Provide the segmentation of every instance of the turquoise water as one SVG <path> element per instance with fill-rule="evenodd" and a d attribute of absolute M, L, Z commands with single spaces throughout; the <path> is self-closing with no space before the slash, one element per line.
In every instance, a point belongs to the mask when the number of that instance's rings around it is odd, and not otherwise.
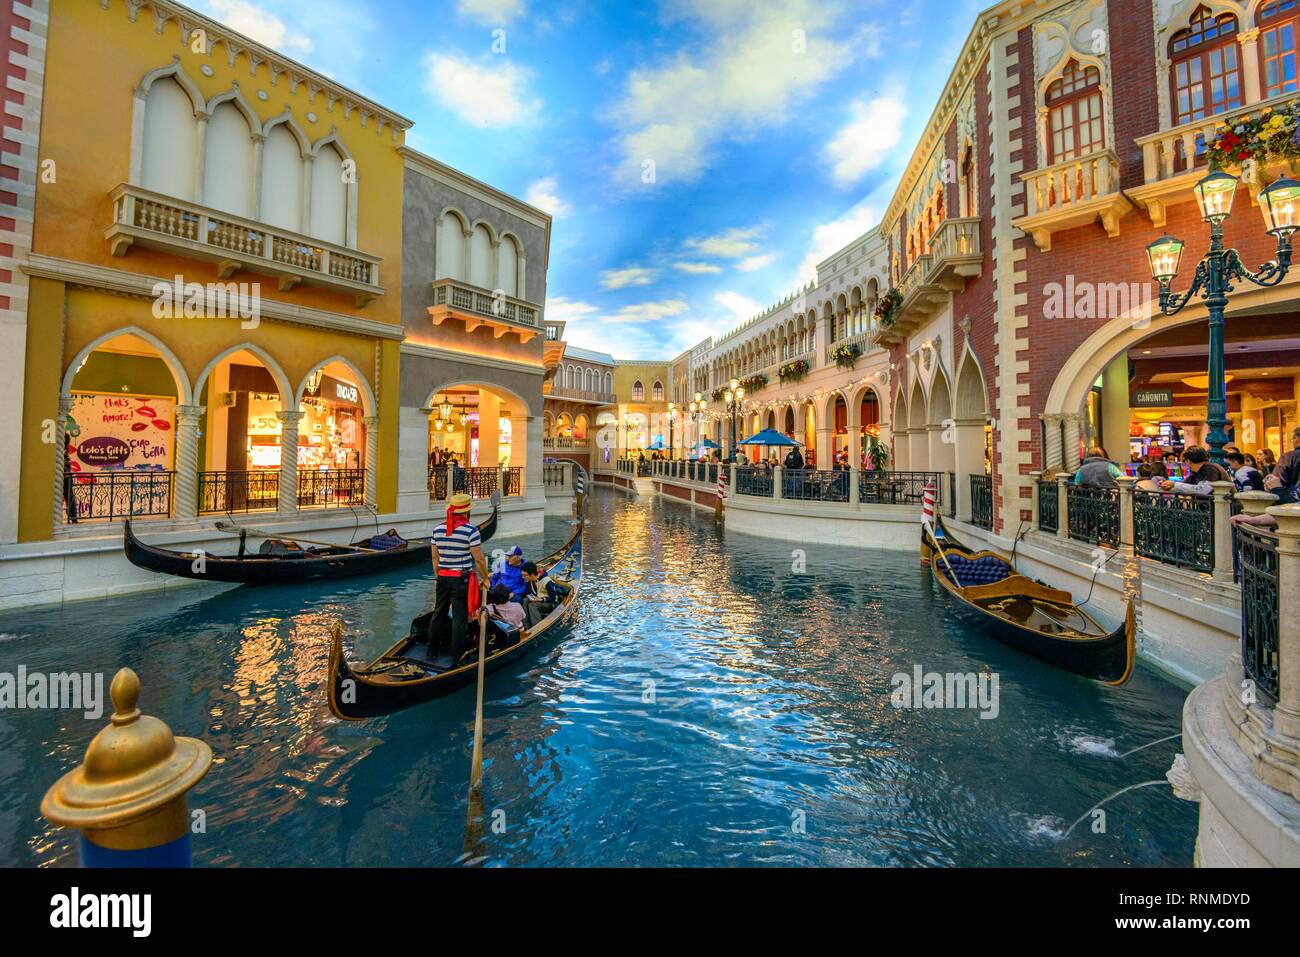
<path fill-rule="evenodd" d="M 913 555 L 791 544 L 717 530 L 708 512 L 602 490 L 593 495 L 580 621 L 569 638 L 551 643 L 486 683 L 485 806 L 504 833 L 487 833 L 479 850 L 488 865 L 1191 865 L 1196 810 L 1161 784 L 1129 792 L 1107 803 L 1104 833 L 1095 833 L 1092 817 L 1065 833 L 1093 805 L 1127 786 L 1161 780 L 1180 744 L 1175 738 L 1122 758 L 1121 754 L 1178 732 L 1184 692 L 1141 667 L 1130 685 L 1115 690 L 1060 673 L 983 638 L 953 620 Z M 356 640 L 353 657 L 370 657 L 388 644 L 430 600 L 428 575 L 412 572 L 327 586 L 219 591 L 217 586 L 0 616 L 0 672 L 137 669 L 143 683 L 142 709 L 211 744 L 218 761 L 191 799 L 206 814 L 207 832 L 193 836 L 197 863 L 208 866 L 450 864 L 462 854 L 474 690 L 382 720 L 341 724 L 324 704 L 329 624 L 341 617 Z M 104 720 L 69 712 L 3 711 L 0 719 L 0 865 L 68 866 L 76 861 L 73 837 L 44 823 L 37 810 L 44 789 L 77 761 Z M 999 677 L 999 715 L 983 720 L 977 710 L 893 708 L 891 675 L 927 672 L 992 672 Z M 519 541 L 533 556 L 565 539 L 567 523 L 549 519 L 546 534 Z M 807 570 L 794 572 L 799 547 Z"/>

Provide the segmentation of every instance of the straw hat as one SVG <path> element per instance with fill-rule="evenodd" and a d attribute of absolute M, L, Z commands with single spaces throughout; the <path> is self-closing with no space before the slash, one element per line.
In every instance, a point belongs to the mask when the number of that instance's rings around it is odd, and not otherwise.
<path fill-rule="evenodd" d="M 469 495 L 462 493 L 456 493 L 450 500 L 450 510 L 459 513 L 467 513 L 471 511 L 472 507 L 472 500 Z"/>

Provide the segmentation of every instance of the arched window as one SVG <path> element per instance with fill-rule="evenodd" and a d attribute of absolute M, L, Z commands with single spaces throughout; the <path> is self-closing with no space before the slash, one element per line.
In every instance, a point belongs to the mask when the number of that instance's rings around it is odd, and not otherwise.
<path fill-rule="evenodd" d="M 493 253 L 491 236 L 485 226 L 479 224 L 473 231 L 470 241 L 470 269 L 469 282 L 483 289 L 492 289 L 492 259 Z"/>
<path fill-rule="evenodd" d="M 246 218 L 254 218 L 253 199 L 250 185 L 254 179 L 254 145 L 249 125 L 243 114 L 233 103 L 226 101 L 217 106 L 209 119 L 205 137 L 203 204 L 211 208 Z"/>
<path fill-rule="evenodd" d="M 302 231 L 303 191 L 303 159 L 299 143 L 286 124 L 280 123 L 272 128 L 263 146 L 262 220 L 271 225 L 295 231 Z"/>
<path fill-rule="evenodd" d="M 1170 43 L 1171 77 L 1175 126 L 1221 113 L 1242 106 L 1241 74 L 1237 39 L 1238 20 L 1231 12 L 1215 15 L 1202 5 L 1194 12 L 1188 27 L 1175 33 Z"/>
<path fill-rule="evenodd" d="M 436 263 L 436 279 L 465 279 L 466 240 L 464 224 L 456 214 L 447 211 L 441 218 L 437 236 Z"/>
<path fill-rule="evenodd" d="M 498 273 L 497 288 L 501 289 L 505 295 L 518 298 L 522 293 L 518 288 L 518 248 L 513 238 L 508 236 L 501 241 L 498 250 Z"/>
<path fill-rule="evenodd" d="M 310 218 L 310 231 L 312 235 L 326 241 L 342 245 L 347 245 L 347 231 L 348 195 L 343 156 L 331 145 L 326 145 L 315 157 L 312 164 L 312 180 Z"/>
<path fill-rule="evenodd" d="M 1258 13 L 1257 22 L 1260 28 L 1259 47 L 1263 95 L 1267 98 L 1297 91 L 1297 35 L 1300 31 L 1300 0 L 1275 0 L 1264 5 Z"/>
<path fill-rule="evenodd" d="M 643 383 L 639 380 L 634 382 L 632 389 L 632 401 L 640 401 L 644 400 L 644 388 Z"/>
<path fill-rule="evenodd" d="M 664 391 L 662 383 L 659 381 L 655 381 L 652 387 L 652 400 L 657 402 L 664 400 Z"/>
<path fill-rule="evenodd" d="M 612 373 L 606 372 L 604 380 L 604 391 L 606 395 L 612 394 Z"/>
<path fill-rule="evenodd" d="M 194 176 L 198 134 L 193 102 L 178 82 L 168 77 L 155 81 L 151 86 L 146 104 L 141 175 L 141 184 L 147 189 L 184 200 L 196 199 Z"/>
<path fill-rule="evenodd" d="M 1105 144 L 1100 71 L 1094 66 L 1081 67 L 1073 58 L 1066 66 L 1061 76 L 1050 84 L 1047 91 L 1049 163 L 1065 162 L 1104 148 Z"/>
<path fill-rule="evenodd" d="M 961 194 L 962 206 L 960 211 L 962 216 L 971 217 L 979 215 L 978 208 L 975 169 L 974 149 L 972 145 L 967 145 L 962 157 L 960 168 Z"/>

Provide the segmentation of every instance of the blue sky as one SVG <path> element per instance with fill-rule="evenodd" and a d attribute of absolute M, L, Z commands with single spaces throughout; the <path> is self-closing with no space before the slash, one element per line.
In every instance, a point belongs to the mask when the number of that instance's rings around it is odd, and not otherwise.
<path fill-rule="evenodd" d="M 877 223 L 983 0 L 619 0 L 189 0 L 190 5 L 415 120 L 409 144 L 554 214 L 547 316 L 568 321 L 567 340 L 623 358 L 670 358 L 709 335 L 719 335 L 794 289 L 819 261 Z"/>

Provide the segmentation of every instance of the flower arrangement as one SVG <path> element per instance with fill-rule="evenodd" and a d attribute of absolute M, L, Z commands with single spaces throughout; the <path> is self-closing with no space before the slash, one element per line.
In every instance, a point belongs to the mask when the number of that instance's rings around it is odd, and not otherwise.
<path fill-rule="evenodd" d="M 741 381 L 741 385 L 747 392 L 751 394 L 760 390 L 768 384 L 768 379 L 766 375 L 760 372 L 753 375 Z"/>
<path fill-rule="evenodd" d="M 901 304 L 902 298 L 897 288 L 890 288 L 878 302 L 874 316 L 879 325 L 887 328 L 892 326 L 896 320 L 898 310 Z"/>
<path fill-rule="evenodd" d="M 805 377 L 809 371 L 810 367 L 808 361 L 801 359 L 790 362 L 781 366 L 778 371 L 779 378 L 782 383 L 798 381 Z"/>
<path fill-rule="evenodd" d="M 1294 102 L 1278 109 L 1266 109 L 1257 117 L 1244 118 L 1231 124 L 1223 123 L 1218 126 L 1213 139 L 1206 144 L 1207 159 L 1211 169 L 1216 170 L 1251 162 L 1262 165 L 1271 161 L 1284 160 L 1291 164 L 1293 170 L 1300 159 L 1300 102 Z"/>
<path fill-rule="evenodd" d="M 726 389 L 718 388 L 711 393 L 711 400 L 715 403 L 720 403 L 724 401 Z"/>
<path fill-rule="evenodd" d="M 839 368 L 853 369 L 857 359 L 861 354 L 861 347 L 856 343 L 838 345 L 831 352 L 830 356 Z"/>

